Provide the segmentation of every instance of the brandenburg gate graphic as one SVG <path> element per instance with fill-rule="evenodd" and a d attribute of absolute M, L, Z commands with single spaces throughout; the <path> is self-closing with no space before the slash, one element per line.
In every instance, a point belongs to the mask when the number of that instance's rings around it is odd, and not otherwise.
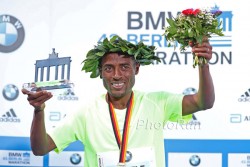
<path fill-rule="evenodd" d="M 55 48 L 53 48 L 51 54 L 49 54 L 49 58 L 48 59 L 40 60 L 36 60 L 35 67 L 35 82 L 41 81 L 40 82 L 44 81 L 44 77 L 45 73 L 44 72 L 46 68 L 46 81 L 50 81 L 51 80 L 50 76 L 52 67 L 55 67 L 55 75 L 53 80 L 62 80 L 65 79 L 70 80 L 70 71 L 71 57 L 63 57 L 59 58 L 58 55 L 59 54 L 55 52 Z M 61 74 L 60 79 L 59 78 L 59 73 L 60 73 Z M 59 72 L 59 67 L 62 70 Z M 65 72 L 67 72 L 66 75 L 66 79 L 65 76 Z M 40 76 L 40 78 L 38 81 L 38 76 Z M 67 68 L 65 71 L 65 67 Z"/>
<path fill-rule="evenodd" d="M 58 53 L 55 52 L 55 48 L 53 48 L 51 54 L 49 54 L 49 58 L 47 59 L 40 60 L 36 60 L 35 67 L 35 77 L 34 82 L 26 83 L 23 84 L 23 88 L 24 88 L 30 91 L 36 91 L 37 89 L 46 90 L 50 90 L 67 89 L 68 94 L 73 94 L 73 89 L 74 85 L 70 80 L 71 57 L 58 57 Z M 50 75 L 54 74 L 54 76 Z"/>

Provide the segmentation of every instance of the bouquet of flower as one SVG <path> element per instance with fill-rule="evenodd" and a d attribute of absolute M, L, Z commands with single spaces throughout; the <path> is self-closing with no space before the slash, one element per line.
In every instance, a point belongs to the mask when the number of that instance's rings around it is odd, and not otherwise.
<path fill-rule="evenodd" d="M 200 43 L 201 44 L 203 39 L 206 38 L 210 38 L 212 34 L 216 34 L 220 36 L 221 36 L 225 35 L 222 33 L 222 28 L 219 28 L 221 24 L 221 22 L 219 22 L 217 17 L 222 13 L 220 10 L 204 9 L 187 9 L 179 13 L 176 18 L 170 19 L 166 19 L 169 24 L 169 26 L 164 28 L 166 33 L 162 34 L 167 38 L 165 39 L 169 42 L 168 46 L 170 46 L 174 45 L 174 48 L 176 48 L 176 42 L 177 42 L 181 45 L 180 47 L 180 51 L 185 51 L 188 46 L 189 46 L 190 42 L 194 44 Z M 194 60 L 193 67 L 207 63 L 205 58 L 198 58 L 193 52 Z"/>

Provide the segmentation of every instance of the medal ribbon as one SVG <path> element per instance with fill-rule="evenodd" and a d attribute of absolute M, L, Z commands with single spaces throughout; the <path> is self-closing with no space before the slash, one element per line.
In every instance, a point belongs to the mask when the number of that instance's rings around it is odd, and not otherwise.
<path fill-rule="evenodd" d="M 109 109 L 111 120 L 112 125 L 113 129 L 117 144 L 120 150 L 120 153 L 119 162 L 124 163 L 125 163 L 126 159 L 126 155 L 128 139 L 129 131 L 129 127 L 132 113 L 132 109 L 134 104 L 134 96 L 133 92 L 132 92 L 131 96 L 127 104 L 126 116 L 125 117 L 124 127 L 123 131 L 122 140 L 121 139 L 121 134 L 120 134 L 118 122 L 116 116 L 113 105 L 112 104 L 110 101 L 111 100 L 108 100 L 109 104 Z M 109 96 L 108 97 L 109 99 Z"/>

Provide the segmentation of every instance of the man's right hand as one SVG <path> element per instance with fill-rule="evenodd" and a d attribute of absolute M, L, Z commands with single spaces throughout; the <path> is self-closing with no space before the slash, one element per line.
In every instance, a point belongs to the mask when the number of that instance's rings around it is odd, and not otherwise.
<path fill-rule="evenodd" d="M 31 92 L 25 89 L 23 89 L 21 90 L 23 94 L 28 95 L 27 99 L 30 105 L 32 105 L 35 109 L 36 112 L 43 111 L 45 107 L 45 102 L 54 96 L 49 92 L 43 90 L 39 90 L 36 92 Z"/>

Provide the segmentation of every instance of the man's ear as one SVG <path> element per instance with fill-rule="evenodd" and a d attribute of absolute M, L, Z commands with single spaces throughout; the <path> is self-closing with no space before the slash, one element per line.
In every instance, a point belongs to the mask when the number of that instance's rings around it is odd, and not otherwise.
<path fill-rule="evenodd" d="M 136 63 L 135 71 L 136 69 L 135 74 L 137 75 L 139 73 L 140 63 Z"/>

